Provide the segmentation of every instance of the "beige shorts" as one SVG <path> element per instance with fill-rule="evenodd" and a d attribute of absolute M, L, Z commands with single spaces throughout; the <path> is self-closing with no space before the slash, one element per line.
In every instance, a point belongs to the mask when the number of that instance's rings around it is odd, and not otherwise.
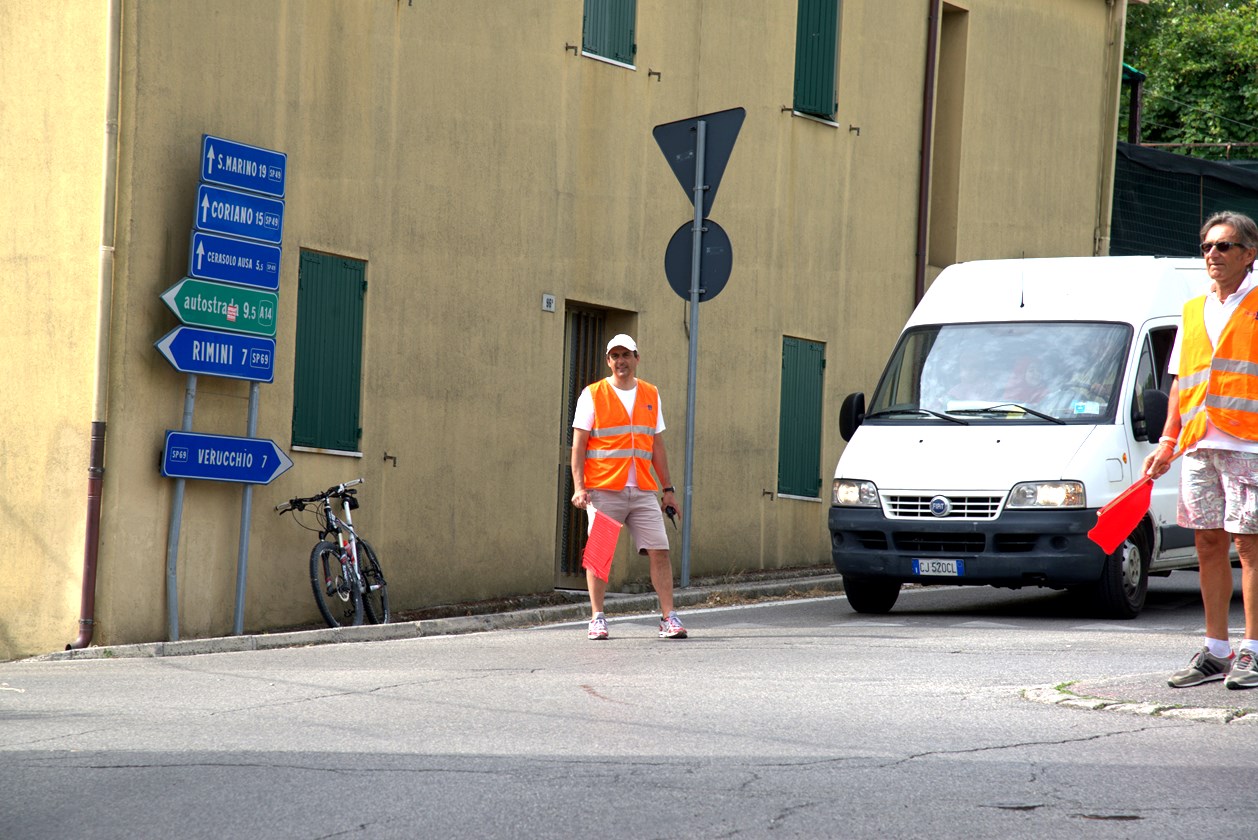
<path fill-rule="evenodd" d="M 1193 529 L 1223 529 L 1232 534 L 1258 534 L 1258 454 L 1218 449 L 1204 448 L 1184 455 L 1181 469 L 1181 483 L 1177 522 L 1181 526 Z"/>
<path fill-rule="evenodd" d="M 593 489 L 589 491 L 592 506 L 618 522 L 628 529 L 639 554 L 644 554 L 649 550 L 668 550 L 669 546 L 659 499 L 653 491 L 644 491 L 634 487 L 627 487 L 620 491 L 614 491 Z M 592 526 L 593 517 L 588 515 L 587 534 Z"/>

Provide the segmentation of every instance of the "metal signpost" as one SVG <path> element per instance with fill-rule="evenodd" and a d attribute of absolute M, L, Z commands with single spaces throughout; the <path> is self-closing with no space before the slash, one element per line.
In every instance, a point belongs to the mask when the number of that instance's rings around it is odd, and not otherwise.
<path fill-rule="evenodd" d="M 665 268 L 671 287 L 690 304 L 690 316 L 684 485 L 680 587 L 689 587 L 693 485 L 693 473 L 699 302 L 713 298 L 724 286 L 732 266 L 732 251 L 728 237 L 720 227 L 707 218 L 719 184 L 745 116 L 745 109 L 737 108 L 655 126 L 653 136 L 694 207 L 693 222 L 685 224 L 675 234 L 666 251 Z M 689 255 L 689 282 L 684 284 L 681 266 Z M 690 233 L 688 255 L 685 245 L 687 227 Z"/>
<path fill-rule="evenodd" d="M 287 169 L 287 154 L 209 135 L 202 135 L 201 175 L 189 255 L 188 275 L 160 296 L 183 323 L 154 344 L 174 368 L 188 374 L 181 432 L 167 431 L 160 473 L 176 480 L 167 549 L 167 603 L 169 640 L 178 640 L 177 555 L 186 479 L 241 483 L 243 488 L 233 633 L 242 633 L 253 484 L 267 484 L 293 465 L 290 459 L 273 441 L 256 438 L 259 382 L 273 382 L 276 320 Z M 250 381 L 247 437 L 199 434 L 191 432 L 198 374 Z"/>

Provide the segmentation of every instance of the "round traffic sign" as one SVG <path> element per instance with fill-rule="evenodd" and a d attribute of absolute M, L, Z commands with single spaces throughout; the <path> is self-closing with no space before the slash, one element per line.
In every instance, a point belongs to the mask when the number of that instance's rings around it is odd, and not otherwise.
<path fill-rule="evenodd" d="M 728 236 L 718 223 L 704 218 L 700 241 L 699 302 L 712 299 L 725 287 L 732 269 L 732 247 Z M 667 245 L 664 260 L 666 274 L 670 287 L 687 302 L 691 299 L 691 290 L 693 227 L 694 223 L 690 221 L 678 228 Z"/>

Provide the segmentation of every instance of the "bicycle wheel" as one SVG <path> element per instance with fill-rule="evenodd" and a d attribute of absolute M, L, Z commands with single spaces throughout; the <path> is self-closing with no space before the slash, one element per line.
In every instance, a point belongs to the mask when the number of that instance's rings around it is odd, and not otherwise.
<path fill-rule="evenodd" d="M 370 623 L 379 624 L 388 623 L 391 619 L 391 614 L 386 582 L 374 549 L 364 540 L 358 539 L 359 566 L 366 589 L 363 600 L 367 619 Z"/>
<path fill-rule="evenodd" d="M 325 621 L 331 627 L 363 624 L 363 601 L 358 581 L 351 576 L 347 576 L 340 560 L 339 548 L 335 543 L 324 541 L 317 544 L 312 551 L 310 559 L 311 584 L 317 606 Z"/>

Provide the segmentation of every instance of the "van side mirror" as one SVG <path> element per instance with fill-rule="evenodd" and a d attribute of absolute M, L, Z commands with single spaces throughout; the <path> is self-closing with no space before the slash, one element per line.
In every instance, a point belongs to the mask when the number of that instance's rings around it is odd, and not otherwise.
<path fill-rule="evenodd" d="M 839 426 L 840 434 L 844 441 L 850 441 L 854 433 L 864 420 L 866 405 L 864 392 L 856 392 L 848 395 L 841 405 L 839 417 Z"/>
<path fill-rule="evenodd" d="M 1133 418 L 1138 425 L 1142 420 L 1145 428 L 1141 429 L 1137 425 L 1133 427 L 1133 435 L 1140 439 L 1153 443 L 1159 439 L 1166 422 L 1168 410 L 1168 395 L 1161 391 L 1147 388 L 1143 393 L 1143 417 L 1138 417 Z"/>

